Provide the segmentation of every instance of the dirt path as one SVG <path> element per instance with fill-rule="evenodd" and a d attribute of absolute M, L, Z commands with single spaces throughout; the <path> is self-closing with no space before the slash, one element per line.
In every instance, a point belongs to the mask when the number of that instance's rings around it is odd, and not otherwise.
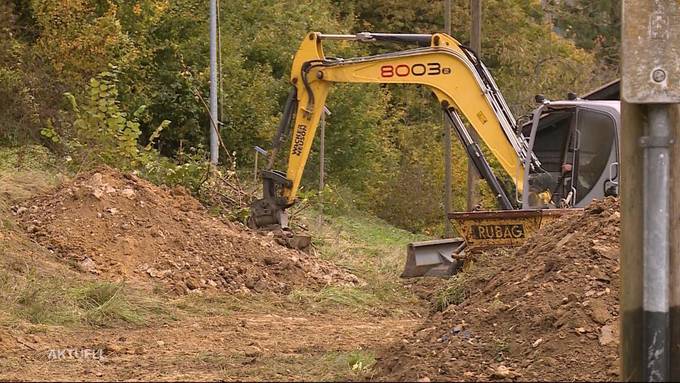
<path fill-rule="evenodd" d="M 167 324 L 124 331 L 120 329 L 65 329 L 43 333 L 20 328 L 12 329 L 2 334 L 3 338 L 14 339 L 18 348 L 5 353 L 0 362 L 1 378 L 8 380 L 221 380 L 290 380 L 349 379 L 358 378 L 361 372 L 351 368 L 354 361 L 407 335 L 421 322 L 417 319 L 374 318 L 358 315 L 344 316 L 340 312 L 320 315 L 284 315 L 269 313 L 238 313 L 206 317 L 198 316 Z M 90 358 L 50 360 L 49 349 L 103 349 L 104 357 L 101 361 Z"/>
<path fill-rule="evenodd" d="M 157 187 L 135 177 L 105 170 L 80 176 L 32 198 L 10 201 L 0 216 L 13 230 L 0 232 L 0 340 L 0 380 L 172 381 L 275 380 L 296 381 L 361 380 L 371 377 L 375 355 L 413 332 L 427 314 L 429 305 L 397 277 L 403 261 L 403 246 L 417 237 L 376 220 L 358 216 L 335 218 L 325 226 L 326 234 L 315 234 L 315 249 L 306 253 L 283 248 L 270 236 L 249 232 L 240 226 L 218 219 L 184 192 Z"/>

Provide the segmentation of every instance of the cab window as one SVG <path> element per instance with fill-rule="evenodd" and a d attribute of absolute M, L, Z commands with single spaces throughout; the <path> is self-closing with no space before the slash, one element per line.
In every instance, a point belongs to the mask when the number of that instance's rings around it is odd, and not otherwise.
<path fill-rule="evenodd" d="M 614 120 L 608 115 L 604 113 L 587 110 L 579 110 L 578 115 L 578 134 L 576 138 L 578 147 L 578 153 L 577 176 L 575 180 L 576 195 L 578 201 L 584 198 L 593 188 L 598 187 L 597 183 L 606 170 L 612 149 L 615 144 L 615 137 L 616 133 Z"/>

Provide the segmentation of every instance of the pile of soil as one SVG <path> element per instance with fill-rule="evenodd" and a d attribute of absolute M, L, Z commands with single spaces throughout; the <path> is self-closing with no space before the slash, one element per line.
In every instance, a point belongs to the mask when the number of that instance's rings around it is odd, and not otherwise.
<path fill-rule="evenodd" d="M 448 294 L 464 298 L 462 303 L 449 305 L 440 312 L 435 313 L 411 336 L 382 354 L 376 366 L 375 375 L 388 381 L 405 380 L 500 380 L 597 381 L 618 379 L 619 288 L 619 252 L 620 216 L 618 199 L 607 198 L 593 203 L 579 215 L 561 219 L 548 226 L 518 249 L 495 250 L 482 254 L 471 271 L 459 275 L 448 282 Z"/>
<path fill-rule="evenodd" d="M 48 194 L 35 198 L 13 209 L 25 231 L 37 242 L 46 247 L 58 257 L 72 264 L 84 272 L 97 274 L 106 279 L 148 282 L 179 294 L 192 291 L 217 290 L 232 292 L 272 292 L 285 294 L 297 287 L 319 287 L 332 284 L 355 284 L 359 282 L 355 276 L 307 253 L 286 248 L 278 244 L 273 236 L 255 233 L 239 224 L 229 222 L 210 215 L 206 209 L 183 189 L 158 187 L 135 176 L 104 168 L 84 175 Z"/>

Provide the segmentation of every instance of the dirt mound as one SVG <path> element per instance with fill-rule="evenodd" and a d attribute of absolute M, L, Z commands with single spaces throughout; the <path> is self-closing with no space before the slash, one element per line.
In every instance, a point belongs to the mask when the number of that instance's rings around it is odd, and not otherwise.
<path fill-rule="evenodd" d="M 86 174 L 48 194 L 14 207 L 14 211 L 22 225 L 32 238 L 60 257 L 83 271 L 100 275 L 107 279 L 149 282 L 180 294 L 196 290 L 222 290 L 232 292 L 271 292 L 286 293 L 297 286 L 315 287 L 331 284 L 353 284 L 358 282 L 356 277 L 314 256 L 278 245 L 273 237 L 254 233 L 240 225 L 224 221 L 210 215 L 205 208 L 182 188 L 169 189 L 156 186 L 133 175 L 122 174 L 109 168 Z"/>
<path fill-rule="evenodd" d="M 378 361 L 376 376 L 388 380 L 536 380 L 560 381 L 575 380 L 587 381 L 616 380 L 618 376 L 618 335 L 619 251 L 620 217 L 618 200 L 609 198 L 594 203 L 579 216 L 570 216 L 542 229 L 541 233 L 516 250 L 498 250 L 482 254 L 471 272 L 462 274 L 449 281 L 447 288 L 440 296 L 449 298 L 453 303 L 431 316 L 414 335 L 386 351 Z"/>

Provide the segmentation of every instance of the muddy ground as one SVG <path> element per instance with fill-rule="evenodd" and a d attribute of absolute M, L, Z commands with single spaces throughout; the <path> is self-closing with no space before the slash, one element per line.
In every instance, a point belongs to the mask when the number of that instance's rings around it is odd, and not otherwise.
<path fill-rule="evenodd" d="M 613 199 L 593 202 L 580 216 L 564 218 L 546 227 L 519 249 L 489 251 L 478 255 L 476 263 L 469 272 L 461 274 L 449 281 L 435 303 L 441 311 L 433 314 L 411 335 L 382 353 L 375 368 L 380 380 L 511 380 L 598 381 L 617 380 L 619 371 L 618 340 L 619 326 L 618 295 L 620 290 L 619 269 L 619 248 L 620 218 L 618 201 Z"/>
<path fill-rule="evenodd" d="M 387 318 L 370 318 L 364 315 L 313 314 L 262 308 L 261 311 L 251 313 L 235 312 L 231 314 L 202 315 L 130 329 L 69 329 L 36 330 L 32 325 L 0 330 L 3 357 L 0 361 L 0 379 L 5 380 L 84 380 L 207 381 L 277 380 L 300 381 L 362 379 L 352 369 L 352 355 L 400 340 L 418 324 L 419 319 Z M 66 357 L 60 360 L 50 360 L 49 349 L 103 350 L 103 359 Z"/>
<path fill-rule="evenodd" d="M 0 312 L 0 380 L 330 380 L 366 379 L 370 374 L 376 351 L 408 335 L 428 312 L 404 287 L 391 282 L 398 266 L 383 259 L 356 259 L 363 250 L 350 240 L 354 235 L 341 228 L 326 234 L 329 238 L 305 252 L 282 247 L 273 236 L 254 233 L 238 223 L 229 222 L 210 212 L 183 190 L 158 187 L 136 177 L 107 169 L 100 169 L 37 191 L 18 193 L 5 187 L 18 184 L 17 176 L 0 183 L 6 208 L 2 215 L 5 228 L 0 234 L 0 301 L 4 307 Z M 391 251 L 401 254 L 401 239 L 397 248 L 390 245 L 369 251 L 384 254 Z M 364 278 L 380 286 L 369 287 Z M 318 257 L 322 253 L 336 262 Z M 389 269 L 389 279 L 382 276 Z"/>
<path fill-rule="evenodd" d="M 19 200 L 7 193 L 0 242 L 0 302 L 7 308 L 0 313 L 0 380 L 445 380 L 616 380 L 618 376 L 618 240 L 620 219 L 617 200 L 597 201 L 581 215 L 556 222 L 519 249 L 489 251 L 477 254 L 470 270 L 449 280 L 429 279 L 402 281 L 397 278 L 406 241 L 415 239 L 390 229 L 360 223 L 358 218 L 335 218 L 325 231 L 317 233 L 314 248 L 304 252 L 283 247 L 270 235 L 259 234 L 214 215 L 183 190 L 158 187 L 136 177 L 101 168 L 38 193 L 24 193 Z M 54 356 L 54 350 L 95 350 L 97 357 Z"/>
<path fill-rule="evenodd" d="M 135 176 L 105 168 L 81 176 L 56 190 L 14 207 L 15 215 L 31 238 L 65 261 L 76 264 L 81 269 L 105 279 L 150 282 L 179 294 L 205 290 L 220 290 L 228 292 L 275 292 L 287 295 L 294 287 L 360 283 L 355 276 L 306 252 L 292 250 L 278 244 L 273 236 L 256 234 L 241 225 L 211 216 L 203 206 L 182 188 L 169 189 L 155 186 Z"/>

